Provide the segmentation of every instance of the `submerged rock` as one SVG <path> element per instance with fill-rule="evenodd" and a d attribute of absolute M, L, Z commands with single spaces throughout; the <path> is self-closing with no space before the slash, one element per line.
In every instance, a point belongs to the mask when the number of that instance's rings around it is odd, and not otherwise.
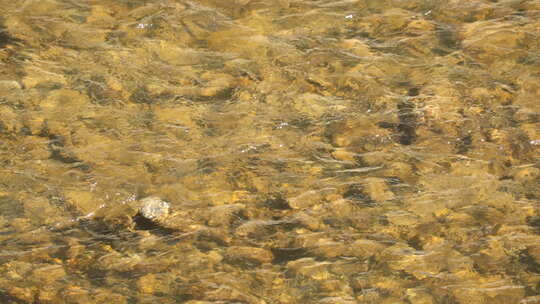
<path fill-rule="evenodd" d="M 274 258 L 273 254 L 268 250 L 262 248 L 250 247 L 232 246 L 234 247 L 229 247 L 226 253 L 228 259 L 239 262 L 242 261 L 247 262 L 266 263 L 270 263 Z"/>
<path fill-rule="evenodd" d="M 170 204 L 158 197 L 151 196 L 153 197 L 147 197 L 138 201 L 138 206 L 139 214 L 148 219 L 153 220 L 158 220 L 163 218 L 169 214 Z"/>
<path fill-rule="evenodd" d="M 138 200 L 131 200 L 104 206 L 93 213 L 93 218 L 104 224 L 110 228 L 117 229 L 122 228 L 131 230 L 138 224 L 140 219 L 142 219 L 151 223 L 158 224 L 168 217 L 170 209 L 170 204 L 160 198 L 155 196 L 151 196 Z"/>

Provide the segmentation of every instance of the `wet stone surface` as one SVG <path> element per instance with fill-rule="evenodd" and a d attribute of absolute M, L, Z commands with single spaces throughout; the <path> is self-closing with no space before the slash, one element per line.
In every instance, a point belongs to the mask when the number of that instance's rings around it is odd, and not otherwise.
<path fill-rule="evenodd" d="M 387 0 L 319 1 L 291 0 L 254 1 L 182 0 L 145 1 L 0 0 L 0 243 L 0 303 L 193 303 L 401 303 L 408 304 L 451 303 L 540 304 L 540 58 L 540 0 L 408 1 Z"/>

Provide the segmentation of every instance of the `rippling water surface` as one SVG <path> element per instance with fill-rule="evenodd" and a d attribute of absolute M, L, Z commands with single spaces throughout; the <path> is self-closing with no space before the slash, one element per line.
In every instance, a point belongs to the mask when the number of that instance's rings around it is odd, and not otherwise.
<path fill-rule="evenodd" d="M 101 0 L 0 0 L 0 303 L 389 303 L 417 304 L 448 303 L 540 304 L 540 0 L 409 0 L 355 0 L 333 1 L 287 0 L 197 0 L 193 1 Z"/>

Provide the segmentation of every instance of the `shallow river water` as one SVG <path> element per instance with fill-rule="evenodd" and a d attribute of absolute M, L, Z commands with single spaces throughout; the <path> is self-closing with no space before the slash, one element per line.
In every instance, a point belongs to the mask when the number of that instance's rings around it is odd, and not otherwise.
<path fill-rule="evenodd" d="M 190 0 L 0 0 L 0 303 L 189 303 L 262 303 L 523 304 L 540 303 L 540 0 Z"/>

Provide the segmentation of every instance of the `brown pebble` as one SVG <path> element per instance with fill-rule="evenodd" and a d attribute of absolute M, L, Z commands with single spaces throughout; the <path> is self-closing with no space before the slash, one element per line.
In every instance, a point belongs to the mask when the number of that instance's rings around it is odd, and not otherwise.
<path fill-rule="evenodd" d="M 261 263 L 270 263 L 274 258 L 273 254 L 268 250 L 262 248 L 250 247 L 242 247 L 234 246 L 227 249 L 227 255 L 230 259 L 237 260 L 242 260 L 253 261 Z"/>

